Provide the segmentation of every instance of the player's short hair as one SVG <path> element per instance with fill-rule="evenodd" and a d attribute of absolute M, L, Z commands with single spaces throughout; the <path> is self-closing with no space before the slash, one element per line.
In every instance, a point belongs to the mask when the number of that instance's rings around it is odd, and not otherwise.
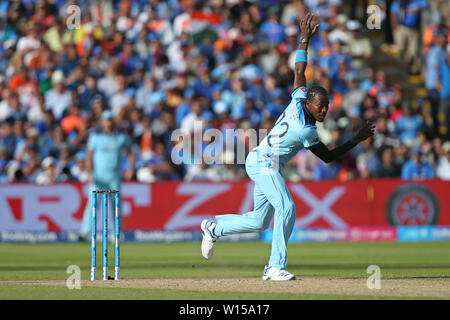
<path fill-rule="evenodd" d="M 329 100 L 328 91 L 327 93 L 326 89 L 320 86 L 311 86 L 307 92 L 306 100 L 308 100 L 310 101 L 314 99 L 318 99 L 320 100 L 324 99 Z"/>

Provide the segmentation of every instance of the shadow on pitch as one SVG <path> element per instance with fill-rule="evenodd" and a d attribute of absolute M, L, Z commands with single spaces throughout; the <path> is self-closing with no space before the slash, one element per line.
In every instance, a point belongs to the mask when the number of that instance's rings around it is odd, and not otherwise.
<path fill-rule="evenodd" d="M 432 276 L 400 276 L 386 277 L 382 277 L 382 280 L 397 280 L 420 279 L 450 279 L 450 276 L 446 275 L 436 275 Z M 367 277 L 339 277 L 333 279 L 347 279 L 352 280 L 367 279 Z"/>
<path fill-rule="evenodd" d="M 366 263 L 362 264 L 303 264 L 289 264 L 288 268 L 291 268 L 313 270 L 357 270 L 366 269 L 370 265 Z M 422 268 L 440 269 L 450 268 L 450 264 L 428 265 L 424 264 L 418 265 L 411 264 L 411 265 L 382 264 L 381 264 L 379 266 L 383 269 L 418 269 Z"/>

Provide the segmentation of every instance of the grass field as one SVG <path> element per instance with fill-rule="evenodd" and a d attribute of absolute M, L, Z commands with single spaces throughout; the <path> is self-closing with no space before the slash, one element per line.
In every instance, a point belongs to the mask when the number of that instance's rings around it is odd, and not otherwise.
<path fill-rule="evenodd" d="M 297 276 L 298 280 L 286 283 L 261 281 L 262 272 L 270 251 L 270 245 L 258 242 L 218 243 L 214 258 L 208 261 L 200 256 L 199 242 L 165 244 L 123 243 L 121 247 L 121 281 L 89 281 L 90 255 L 90 244 L 0 244 L 0 299 L 390 299 L 436 299 L 450 299 L 450 242 L 404 243 L 378 242 L 365 243 L 347 242 L 288 244 L 289 262 L 288 270 Z M 81 270 L 82 286 L 80 290 L 69 290 L 64 284 L 69 275 L 65 272 L 69 265 L 78 265 Z M 369 265 L 377 265 L 381 268 L 382 289 L 370 291 L 365 284 L 369 275 L 366 270 Z M 101 258 L 99 249 L 97 279 L 101 278 Z M 113 273 L 113 251 L 110 247 L 110 275 Z"/>

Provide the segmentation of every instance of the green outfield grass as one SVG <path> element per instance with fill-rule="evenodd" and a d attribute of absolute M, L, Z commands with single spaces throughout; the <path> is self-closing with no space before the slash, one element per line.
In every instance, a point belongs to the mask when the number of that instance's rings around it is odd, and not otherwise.
<path fill-rule="evenodd" d="M 337 242 L 333 243 L 288 244 L 289 262 L 288 270 L 299 277 L 356 278 L 368 278 L 366 270 L 369 265 L 375 264 L 381 268 L 382 279 L 441 279 L 450 283 L 450 242 L 402 243 L 380 242 L 366 243 Z M 258 242 L 218 243 L 214 258 L 209 261 L 203 259 L 200 254 L 200 243 L 151 244 L 123 243 L 121 247 L 121 279 L 177 278 L 260 278 L 270 251 L 270 245 Z M 89 279 L 90 258 L 90 245 L 86 244 L 0 244 L 0 281 L 41 280 L 65 280 L 69 276 L 66 272 L 68 265 L 78 265 L 81 269 L 81 278 L 85 280 Z M 0 299 L 285 299 L 374 298 L 365 296 L 346 296 L 305 294 L 217 292 L 212 296 L 207 292 L 180 290 L 153 290 L 125 288 L 83 288 L 79 290 L 69 290 L 63 286 L 40 286 L 8 284 L 0 285 Z M 101 278 L 101 245 L 98 251 L 98 270 L 97 278 Z M 110 271 L 113 267 L 113 248 L 110 246 Z"/>

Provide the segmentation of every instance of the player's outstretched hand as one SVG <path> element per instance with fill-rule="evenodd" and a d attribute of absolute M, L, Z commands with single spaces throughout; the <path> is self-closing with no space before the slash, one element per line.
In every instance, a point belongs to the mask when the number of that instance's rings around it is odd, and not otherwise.
<path fill-rule="evenodd" d="M 301 33 L 301 37 L 304 38 L 309 39 L 314 36 L 314 35 L 317 31 L 319 25 L 316 18 L 312 13 L 308 12 L 305 17 L 301 18 L 299 18 L 300 22 L 299 22 Z"/>
<path fill-rule="evenodd" d="M 358 132 L 353 138 L 353 142 L 357 144 L 358 143 L 365 140 L 374 135 L 375 131 L 375 126 L 372 122 L 368 121 L 366 121 L 366 123 L 360 128 Z"/>

